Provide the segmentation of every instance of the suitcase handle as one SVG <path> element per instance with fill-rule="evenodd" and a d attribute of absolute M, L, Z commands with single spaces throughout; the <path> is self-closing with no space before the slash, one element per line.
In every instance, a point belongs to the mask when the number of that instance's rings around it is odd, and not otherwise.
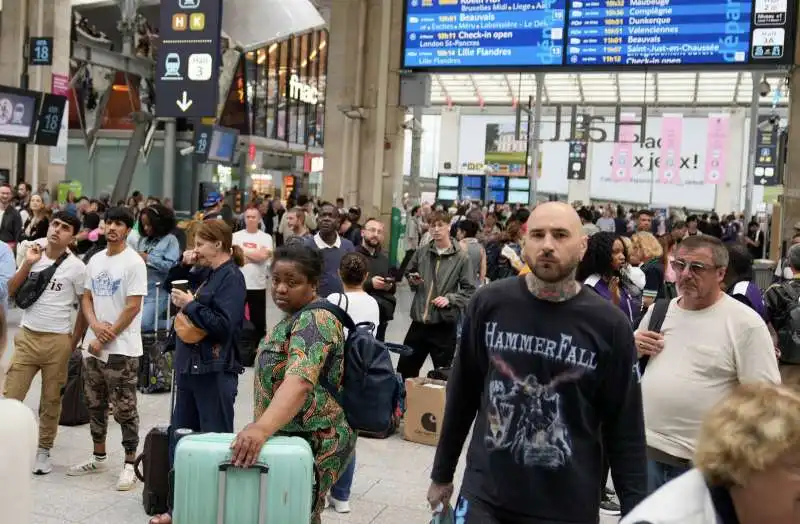
<path fill-rule="evenodd" d="M 133 465 L 135 474 L 140 481 L 144 483 L 145 479 L 141 471 L 141 465 L 145 456 L 144 452 L 137 456 Z"/>
<path fill-rule="evenodd" d="M 266 524 L 267 477 L 268 477 L 269 468 L 266 464 L 257 463 L 251 466 L 244 468 L 239 468 L 229 461 L 219 464 L 218 490 L 217 524 L 224 524 L 225 520 L 225 505 L 226 499 L 227 477 L 228 470 L 233 468 L 245 470 L 252 469 L 259 471 L 259 493 L 258 524 Z"/>

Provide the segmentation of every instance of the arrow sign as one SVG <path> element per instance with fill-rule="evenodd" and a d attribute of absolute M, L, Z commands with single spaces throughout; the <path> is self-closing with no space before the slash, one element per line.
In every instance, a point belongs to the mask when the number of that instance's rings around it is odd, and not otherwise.
<path fill-rule="evenodd" d="M 181 110 L 181 111 L 185 112 L 192 106 L 193 102 L 191 99 L 188 99 L 187 91 L 182 91 L 182 99 L 177 100 L 176 103 Z"/>

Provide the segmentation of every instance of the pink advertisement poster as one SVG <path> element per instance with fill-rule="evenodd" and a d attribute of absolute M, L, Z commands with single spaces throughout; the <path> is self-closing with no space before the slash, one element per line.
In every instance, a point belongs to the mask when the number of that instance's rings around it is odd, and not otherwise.
<path fill-rule="evenodd" d="M 51 81 L 51 92 L 57 95 L 68 96 L 70 89 L 69 83 L 69 79 L 68 75 L 53 73 Z"/>
<path fill-rule="evenodd" d="M 679 171 L 683 128 L 683 116 L 679 114 L 663 114 L 661 121 L 661 148 L 659 162 L 659 182 L 663 184 L 680 184 L 680 175 Z"/>
<path fill-rule="evenodd" d="M 620 117 L 619 141 L 614 143 L 611 177 L 612 181 L 617 182 L 627 182 L 632 181 L 633 177 L 632 167 L 633 161 L 633 148 L 636 138 L 637 125 L 625 125 L 625 122 L 633 122 L 636 118 L 636 114 L 626 113 L 622 113 Z"/>
<path fill-rule="evenodd" d="M 708 118 L 707 127 L 707 138 L 705 160 L 705 172 L 704 181 L 708 184 L 717 184 L 724 182 L 730 121 L 729 114 L 710 114 Z"/>

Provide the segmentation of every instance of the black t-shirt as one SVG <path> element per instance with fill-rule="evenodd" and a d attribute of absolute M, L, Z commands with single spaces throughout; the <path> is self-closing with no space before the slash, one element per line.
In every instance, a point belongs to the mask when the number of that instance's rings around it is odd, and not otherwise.
<path fill-rule="evenodd" d="M 480 289 L 471 301 L 464 319 L 461 344 L 448 382 L 446 411 L 431 478 L 437 482 L 451 482 L 467 434 L 475 421 L 463 484 L 463 494 L 502 510 L 514 523 L 596 523 L 603 475 L 600 447 L 605 450 L 625 513 L 646 497 L 646 453 L 640 381 L 631 324 L 617 307 L 585 287 L 574 299 L 559 303 L 540 301 L 529 292 L 523 276 L 498 281 Z"/>

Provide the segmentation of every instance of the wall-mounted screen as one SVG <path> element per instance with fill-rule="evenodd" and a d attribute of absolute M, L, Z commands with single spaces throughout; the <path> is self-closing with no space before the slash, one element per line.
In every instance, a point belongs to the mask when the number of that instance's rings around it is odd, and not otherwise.
<path fill-rule="evenodd" d="M 235 153 L 239 135 L 239 131 L 235 129 L 219 126 L 214 126 L 208 150 L 207 160 L 210 162 L 216 162 L 225 164 L 229 164 L 233 163 Z"/>
<path fill-rule="evenodd" d="M 39 104 L 42 96 L 41 92 L 28 91 L 4 86 L 0 86 L 0 141 L 27 142 L 32 139 L 39 112 Z"/>
<path fill-rule="evenodd" d="M 440 175 L 438 178 L 438 185 L 440 188 L 444 187 L 449 188 L 459 188 L 459 176 L 448 176 Z"/>
<path fill-rule="evenodd" d="M 509 190 L 516 190 L 529 191 L 530 187 L 530 180 L 527 178 L 518 177 L 520 178 L 509 178 Z"/>
<path fill-rule="evenodd" d="M 508 191 L 508 202 L 515 204 L 528 204 L 529 200 L 529 193 L 526 191 Z"/>
<path fill-rule="evenodd" d="M 437 193 L 437 200 L 442 201 L 453 201 L 458 200 L 458 189 L 439 189 Z"/>
<path fill-rule="evenodd" d="M 489 176 L 487 181 L 489 190 L 500 190 L 504 191 L 508 185 L 508 177 L 496 176 Z"/>
<path fill-rule="evenodd" d="M 405 0 L 403 68 L 420 71 L 469 69 L 520 70 L 525 68 L 554 69 L 577 69 L 667 66 L 771 66 L 792 64 L 796 29 L 797 0 L 410 0 Z"/>
<path fill-rule="evenodd" d="M 463 178 L 463 187 L 471 189 L 482 189 L 484 185 L 484 177 L 477 175 L 465 175 Z"/>
<path fill-rule="evenodd" d="M 491 190 L 490 188 L 488 200 L 493 201 L 498 204 L 504 204 L 506 200 L 505 190 Z"/>

